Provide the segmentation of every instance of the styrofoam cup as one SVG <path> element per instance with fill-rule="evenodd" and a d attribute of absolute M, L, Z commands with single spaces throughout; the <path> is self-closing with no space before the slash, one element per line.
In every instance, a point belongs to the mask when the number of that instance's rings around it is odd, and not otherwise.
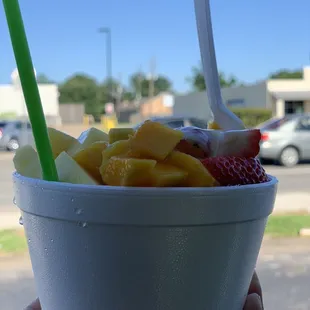
<path fill-rule="evenodd" d="M 44 310 L 83 310 L 88 309 L 101 310 L 209 310 L 218 309 L 241 310 L 243 306 L 260 248 L 268 215 L 272 212 L 276 194 L 277 180 L 272 177 L 269 183 L 234 187 L 198 188 L 140 188 L 78 185 L 43 181 L 24 177 L 14 173 L 15 194 L 18 206 L 21 210 L 33 268 L 38 295 Z"/>

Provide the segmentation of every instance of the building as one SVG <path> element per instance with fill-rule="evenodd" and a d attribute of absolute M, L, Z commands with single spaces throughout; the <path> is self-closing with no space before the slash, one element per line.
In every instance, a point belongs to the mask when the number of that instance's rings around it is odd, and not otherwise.
<path fill-rule="evenodd" d="M 228 88 L 222 88 L 222 94 L 223 100 L 226 105 L 230 107 L 262 108 L 271 110 L 274 116 L 281 117 L 287 114 L 306 112 L 310 112 L 310 67 L 303 67 L 303 79 L 276 79 L 263 81 L 255 84 Z M 175 97 L 173 111 L 173 115 L 185 115 L 209 119 L 211 112 L 208 103 L 206 92 L 197 92 Z"/>
<path fill-rule="evenodd" d="M 125 101 L 120 104 L 118 108 L 119 114 L 118 118 L 119 122 L 123 122 L 125 123 L 129 122 L 134 123 L 138 123 L 149 118 L 153 116 L 168 116 L 173 114 L 174 96 L 168 92 L 163 92 L 151 98 L 143 98 L 140 100 L 131 102 Z"/>
<path fill-rule="evenodd" d="M 20 84 L 18 74 L 15 69 L 11 76 L 12 80 L 11 84 L 4 85 L 0 85 L 0 118 L 9 116 L 19 118 L 25 117 L 27 114 L 27 112 Z M 59 97 L 58 86 L 55 84 L 39 84 L 38 86 L 44 112 L 48 123 L 52 125 L 60 124 L 59 108 L 59 104 L 58 97 Z"/>

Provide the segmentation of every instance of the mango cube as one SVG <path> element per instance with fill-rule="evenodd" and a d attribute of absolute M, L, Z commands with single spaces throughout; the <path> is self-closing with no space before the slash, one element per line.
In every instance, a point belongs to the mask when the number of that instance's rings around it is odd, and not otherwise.
<path fill-rule="evenodd" d="M 128 158 L 112 157 L 105 166 L 100 168 L 100 170 L 104 183 L 111 186 L 152 186 L 152 179 L 151 177 L 152 171 L 156 164 L 155 160 L 144 159 Z"/>
<path fill-rule="evenodd" d="M 79 136 L 78 140 L 81 144 L 83 148 L 86 148 L 95 142 L 107 142 L 109 141 L 109 137 L 108 134 L 96 128 L 92 127 L 85 131 Z"/>
<path fill-rule="evenodd" d="M 59 180 L 61 182 L 76 184 L 96 185 L 99 183 L 94 179 L 81 167 L 79 165 L 72 157 L 65 152 L 63 152 L 56 158 L 55 162 L 58 174 Z"/>
<path fill-rule="evenodd" d="M 173 151 L 175 147 L 180 141 L 183 137 L 183 133 L 181 131 L 175 130 L 164 125 L 159 123 L 150 121 L 146 121 L 135 133 L 135 134 L 130 140 L 131 145 L 132 153 L 138 156 L 159 160 L 163 160 Z"/>
<path fill-rule="evenodd" d="M 208 129 L 219 130 L 221 130 L 221 127 L 215 122 L 213 122 L 208 125 Z"/>
<path fill-rule="evenodd" d="M 188 173 L 182 169 L 178 168 L 178 167 L 166 164 L 161 163 L 157 163 L 152 172 L 152 176 L 149 176 L 153 179 L 152 186 L 157 187 L 165 187 L 178 186 L 184 183 Z"/>
<path fill-rule="evenodd" d="M 129 152 L 129 141 L 127 140 L 120 140 L 122 141 L 118 141 L 110 145 L 103 151 L 102 156 L 103 157 L 102 160 L 105 161 L 109 159 L 114 156 L 125 155 Z"/>
<path fill-rule="evenodd" d="M 86 148 L 81 150 L 72 156 L 75 161 L 85 170 L 97 181 L 100 183 L 102 182 L 101 173 L 100 175 L 99 168 L 102 163 L 102 153 L 107 147 L 107 142 L 95 142 Z"/>
<path fill-rule="evenodd" d="M 51 144 L 53 155 L 55 159 L 61 152 L 65 151 L 70 154 L 72 154 L 74 149 L 80 146 L 80 144 L 78 140 L 71 136 L 65 133 L 50 127 L 49 126 L 48 131 L 49 137 Z"/>
<path fill-rule="evenodd" d="M 199 160 L 191 156 L 181 152 L 177 151 L 173 151 L 166 159 L 165 163 L 178 167 L 188 173 L 188 175 L 182 185 L 192 187 L 211 187 L 217 184 L 216 180 L 212 177 L 208 171 Z"/>
<path fill-rule="evenodd" d="M 109 132 L 109 143 L 111 144 L 117 141 L 124 140 L 128 140 L 130 136 L 131 136 L 134 134 L 134 130 L 131 128 L 111 128 Z"/>

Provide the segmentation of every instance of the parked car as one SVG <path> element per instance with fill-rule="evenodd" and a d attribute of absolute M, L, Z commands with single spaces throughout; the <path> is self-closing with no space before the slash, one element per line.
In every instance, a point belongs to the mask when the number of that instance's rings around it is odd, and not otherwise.
<path fill-rule="evenodd" d="M 187 126 L 193 126 L 198 127 L 203 129 L 207 129 L 208 127 L 208 122 L 204 120 L 198 118 L 192 117 L 172 116 L 165 116 L 163 117 L 151 117 L 150 120 L 164 124 L 172 128 L 177 128 Z M 141 123 L 134 127 L 138 128 L 142 124 L 143 123 Z"/>
<path fill-rule="evenodd" d="M 31 126 L 29 122 L 24 122 L 17 120 L 15 121 L 0 121 L 0 148 L 10 151 L 16 151 L 21 145 L 28 144 L 33 144 L 33 139 Z"/>
<path fill-rule="evenodd" d="M 262 133 L 262 137 L 260 145 L 260 152 L 259 157 L 263 160 L 271 160 L 279 162 L 282 165 L 288 167 L 292 167 L 299 163 L 302 160 L 310 160 L 310 114 L 297 114 L 293 115 L 289 115 L 279 118 L 272 119 L 258 126 Z"/>

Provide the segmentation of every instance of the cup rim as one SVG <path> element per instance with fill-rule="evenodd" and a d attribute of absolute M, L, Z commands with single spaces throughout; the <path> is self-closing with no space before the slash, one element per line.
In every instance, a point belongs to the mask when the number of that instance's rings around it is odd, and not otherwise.
<path fill-rule="evenodd" d="M 99 224 L 135 226 L 193 226 L 236 223 L 266 218 L 272 211 L 276 194 L 278 180 L 274 177 L 270 177 L 270 181 L 264 183 L 240 186 L 199 188 L 183 187 L 158 188 L 124 187 L 73 184 L 47 181 L 25 177 L 15 173 L 13 176 L 17 205 L 23 212 L 46 218 L 75 222 L 83 221 L 88 223 Z M 82 215 L 75 212 L 77 208 L 83 210 Z"/>
<path fill-rule="evenodd" d="M 130 196 L 138 194 L 142 196 L 152 196 L 160 194 L 162 196 L 175 194 L 179 195 L 181 194 L 210 196 L 225 195 L 232 195 L 232 193 L 238 194 L 241 192 L 250 191 L 248 192 L 257 191 L 263 191 L 278 184 L 278 179 L 272 175 L 268 175 L 270 180 L 267 182 L 254 184 L 231 186 L 201 187 L 133 187 L 119 186 L 97 185 L 74 184 L 62 182 L 48 181 L 23 176 L 17 172 L 13 172 L 13 182 L 20 182 L 30 187 L 40 187 L 43 189 L 47 189 L 55 191 L 63 191 L 73 193 L 71 194 L 78 193 L 96 194 L 115 195 L 119 193 Z"/>

